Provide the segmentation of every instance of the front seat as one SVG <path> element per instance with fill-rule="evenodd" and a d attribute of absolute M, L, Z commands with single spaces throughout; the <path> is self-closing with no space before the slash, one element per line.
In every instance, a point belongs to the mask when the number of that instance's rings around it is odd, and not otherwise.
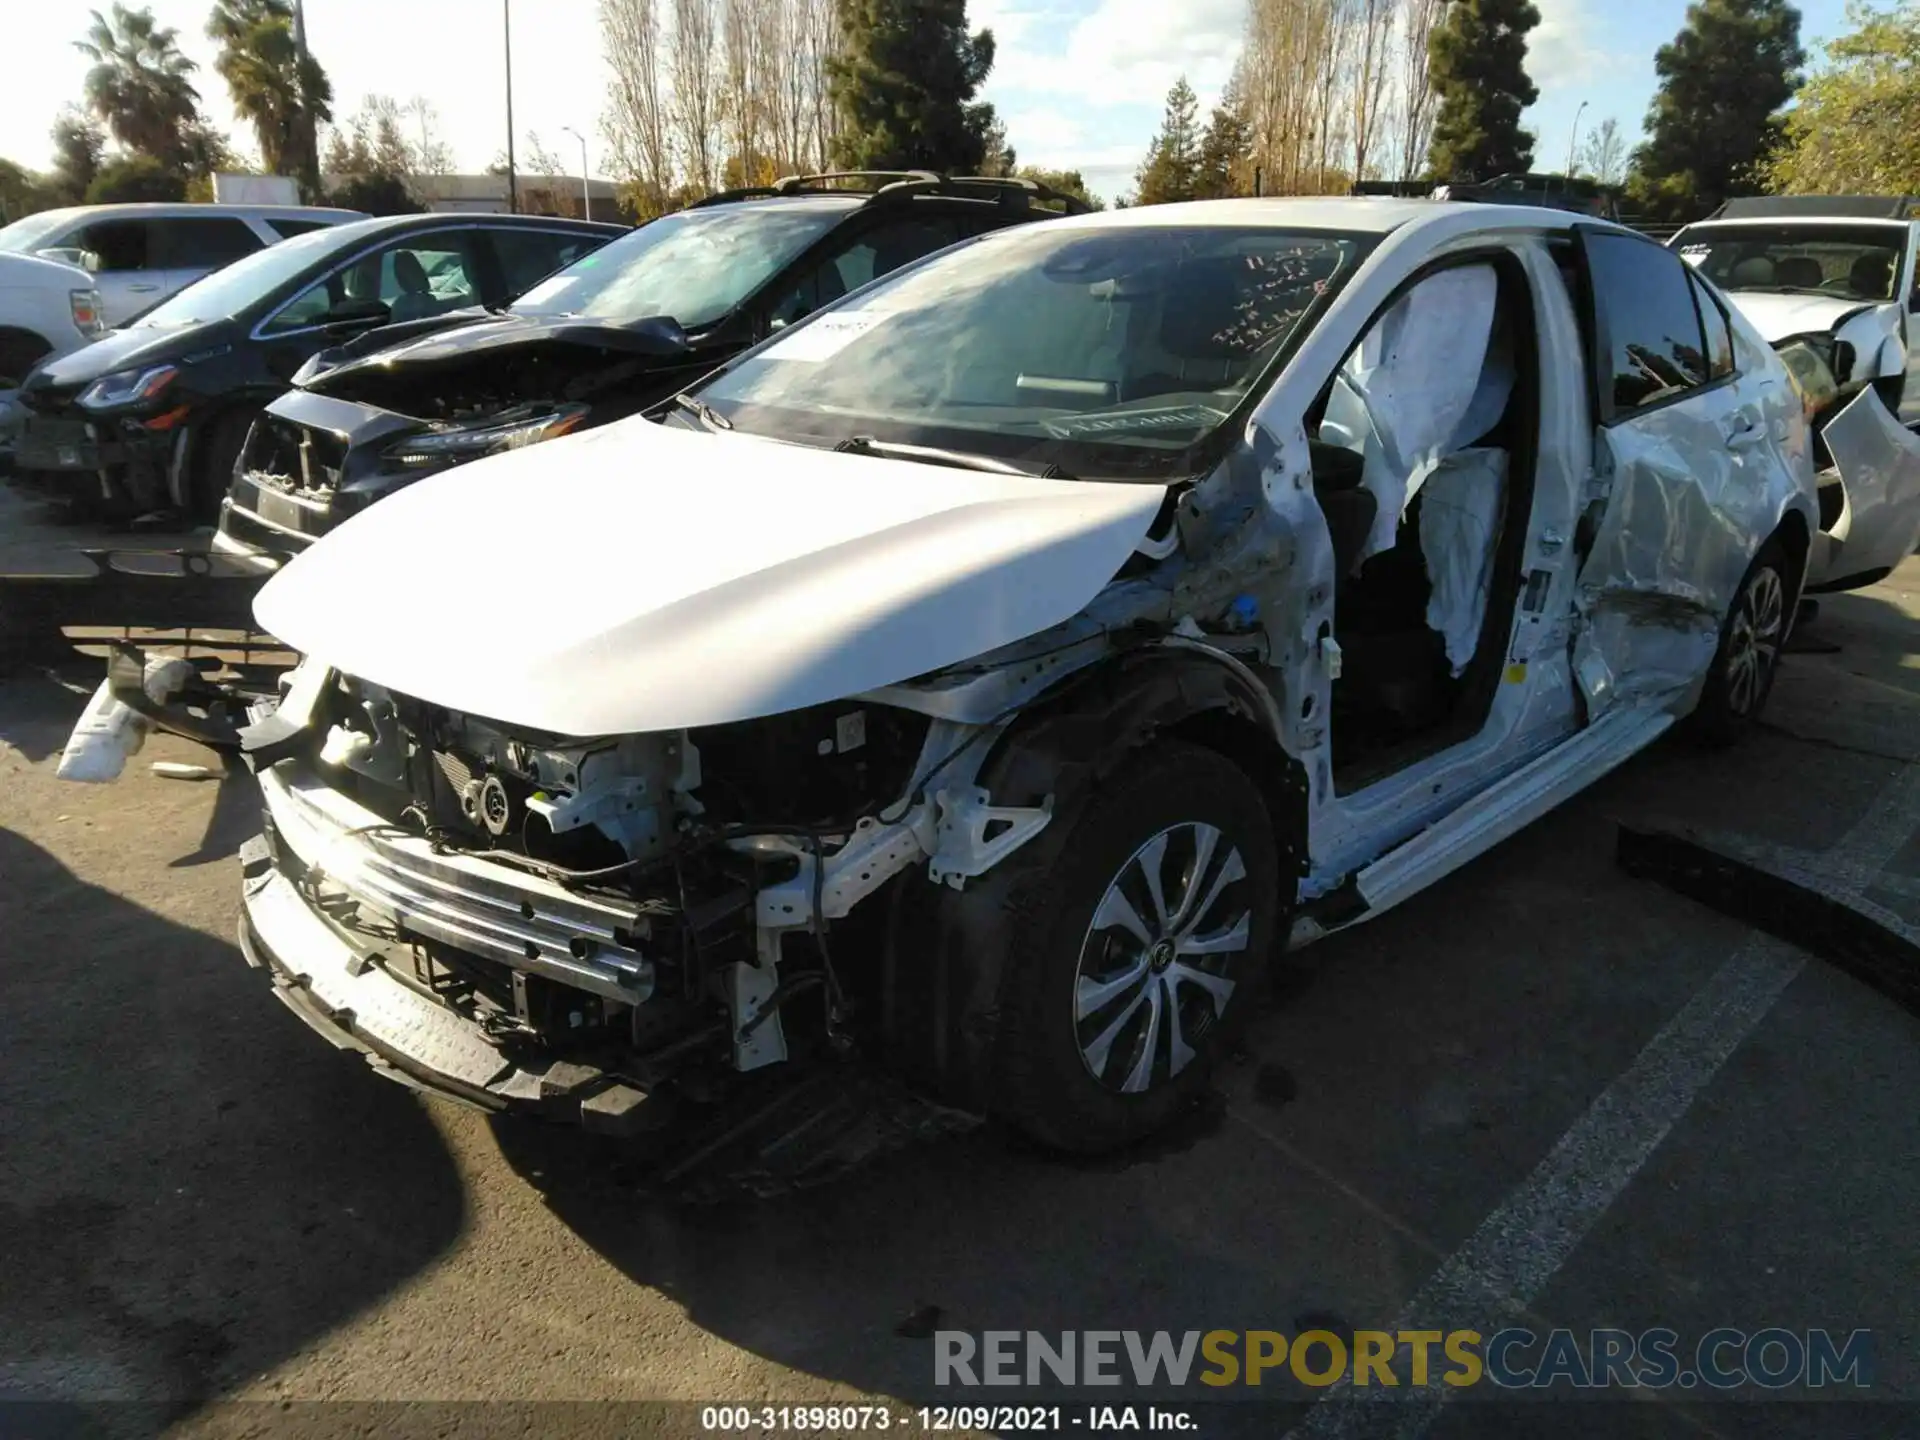
<path fill-rule="evenodd" d="M 1854 294 L 1864 299 L 1885 300 L 1890 298 L 1892 278 L 1892 265 L 1885 253 L 1866 253 L 1856 259 L 1850 268 L 1848 284 Z"/>
<path fill-rule="evenodd" d="M 394 274 L 399 292 L 390 308 L 391 321 L 395 323 L 424 318 L 434 313 L 436 308 L 424 267 L 412 251 L 400 251 L 394 255 Z"/>

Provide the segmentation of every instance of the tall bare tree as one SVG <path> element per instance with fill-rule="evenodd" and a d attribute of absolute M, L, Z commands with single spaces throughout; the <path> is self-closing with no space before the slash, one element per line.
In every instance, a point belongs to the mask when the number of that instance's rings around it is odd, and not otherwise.
<path fill-rule="evenodd" d="M 671 104 L 663 73 L 662 39 L 658 0 L 600 0 L 599 15 L 604 50 L 613 73 L 603 130 L 609 147 L 610 169 L 623 177 L 641 200 L 641 210 L 649 216 L 665 205 L 674 179 Z"/>
<path fill-rule="evenodd" d="M 1253 163 L 1265 193 L 1323 193 L 1344 188 L 1350 178 L 1344 171 L 1352 107 L 1353 55 L 1363 0 L 1249 0 L 1243 49 L 1235 76 L 1252 131 Z"/>
<path fill-rule="evenodd" d="M 1437 107 L 1431 85 L 1429 65 L 1429 40 L 1448 0 L 1405 0 L 1402 18 L 1400 51 L 1394 112 L 1397 123 L 1396 144 L 1399 179 L 1409 182 L 1424 171 Z"/>
<path fill-rule="evenodd" d="M 1356 0 L 1351 82 L 1351 131 L 1354 179 L 1364 179 L 1371 171 L 1387 94 L 1394 42 L 1399 20 L 1400 0 Z"/>
<path fill-rule="evenodd" d="M 1612 186 L 1620 184 L 1627 176 L 1628 144 L 1615 117 L 1607 117 L 1592 129 L 1581 144 L 1576 168 L 1590 176 L 1601 185 Z"/>
<path fill-rule="evenodd" d="M 720 166 L 720 29 L 717 12 L 718 0 L 672 0 L 673 25 L 668 45 L 668 66 L 672 92 L 673 136 L 688 183 L 707 193 L 716 188 Z"/>
<path fill-rule="evenodd" d="M 836 42 L 835 0 L 598 0 L 602 40 L 613 74 L 603 126 L 609 167 L 625 181 L 640 210 L 651 215 L 723 184 L 759 183 L 774 175 L 823 168 L 834 134 L 833 108 L 827 90 L 826 64 Z"/>

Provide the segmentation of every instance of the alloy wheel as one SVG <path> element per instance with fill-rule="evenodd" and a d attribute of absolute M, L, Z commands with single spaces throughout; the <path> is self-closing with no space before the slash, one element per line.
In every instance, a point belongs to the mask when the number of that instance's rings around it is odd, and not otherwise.
<path fill-rule="evenodd" d="M 1158 832 L 1130 856 L 1106 888 L 1082 944 L 1075 979 L 1074 1021 L 1083 1064 L 1100 1084 L 1123 1093 L 1141 1093 L 1183 1071 L 1196 1057 L 1196 1046 L 1224 1014 L 1236 984 L 1224 971 L 1251 944 L 1252 910 L 1247 897 L 1248 871 L 1241 853 L 1214 825 L 1183 821 Z"/>
<path fill-rule="evenodd" d="M 1785 590 L 1779 571 L 1765 565 L 1756 571 L 1737 602 L 1730 629 L 1726 669 L 1727 703 L 1733 713 L 1744 716 L 1752 712 L 1765 691 L 1767 679 L 1777 659 L 1784 630 L 1785 612 Z"/>

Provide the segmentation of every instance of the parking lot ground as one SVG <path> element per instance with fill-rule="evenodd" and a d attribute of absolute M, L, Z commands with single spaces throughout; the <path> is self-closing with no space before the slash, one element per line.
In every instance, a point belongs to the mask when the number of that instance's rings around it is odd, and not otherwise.
<path fill-rule="evenodd" d="M 572 1131 L 505 1124 L 419 1098 L 324 1045 L 272 999 L 235 950 L 236 846 L 255 828 L 248 780 L 165 781 L 148 762 L 207 757 L 163 736 L 111 788 L 62 785 L 52 769 L 95 674 L 15 676 L 0 689 L 0 1221 L 10 1255 L 0 1297 L 0 1393 L 149 1401 L 182 1434 L 258 1433 L 261 1411 L 214 1402 L 680 1399 L 802 1403 L 880 1395 L 911 1404 L 1033 1400 L 1030 1392 L 937 1389 L 926 1330 L 1381 1330 L 1418 1322 L 1675 1329 L 1687 1345 L 1716 1326 L 1874 1331 L 1873 1405 L 1702 1403 L 1691 1393 L 1494 1408 L 1476 1392 L 1383 1417 L 1334 1393 L 1300 1420 L 1307 1433 L 1806 1436 L 1920 1432 L 1919 1021 L 1860 984 L 1613 865 L 1615 822 L 1678 824 L 1874 860 L 1871 899 L 1920 920 L 1920 560 L 1869 592 L 1829 599 L 1780 678 L 1764 730 L 1727 753 L 1667 741 L 1403 908 L 1302 954 L 1312 978 L 1276 989 L 1208 1107 L 1183 1132 L 1141 1154 L 1081 1165 L 1034 1153 L 991 1127 L 897 1152 L 819 1189 L 689 1208 L 646 1198 L 628 1164 Z M 1274 1434 L 1299 1417 L 1240 1404 L 1205 1410 L 1203 1434 Z M 1233 1401 L 1317 1398 L 1277 1370 Z"/>

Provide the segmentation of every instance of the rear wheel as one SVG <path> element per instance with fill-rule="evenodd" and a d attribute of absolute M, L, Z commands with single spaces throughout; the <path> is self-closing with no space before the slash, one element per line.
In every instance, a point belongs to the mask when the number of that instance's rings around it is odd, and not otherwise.
<path fill-rule="evenodd" d="M 1199 1092 L 1245 1017 L 1252 980 L 1264 969 L 1281 909 L 1273 828 L 1254 785 L 1239 768 L 1212 750 L 1163 740 L 1106 781 L 1051 851 L 1058 857 L 1016 900 L 996 1089 L 1000 1113 L 1037 1138 L 1061 1149 L 1091 1153 L 1130 1143 L 1167 1123 Z"/>
<path fill-rule="evenodd" d="M 1789 562 L 1780 542 L 1770 539 L 1750 566 L 1724 622 L 1719 643 L 1692 723 L 1696 734 L 1710 744 L 1726 745 L 1740 738 L 1757 720 L 1771 689 L 1788 626 Z"/>

